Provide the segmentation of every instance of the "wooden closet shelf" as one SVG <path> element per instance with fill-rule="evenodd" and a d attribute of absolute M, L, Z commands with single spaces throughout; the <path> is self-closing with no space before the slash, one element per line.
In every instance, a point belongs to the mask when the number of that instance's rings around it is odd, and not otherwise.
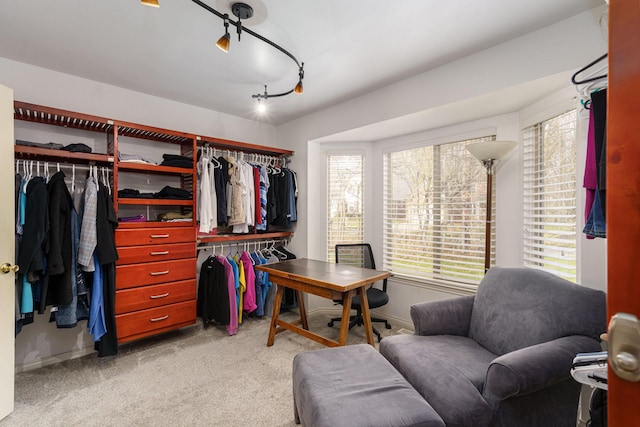
<path fill-rule="evenodd" d="M 14 145 L 14 150 L 16 157 L 28 159 L 32 158 L 35 160 L 48 160 L 62 162 L 67 162 L 89 164 L 89 163 L 104 164 L 113 164 L 113 156 L 102 154 L 89 153 L 71 152 L 67 151 L 36 147 L 18 145 Z"/>
<path fill-rule="evenodd" d="M 197 243 L 208 243 L 236 241 L 261 240 L 265 240 L 286 237 L 292 237 L 294 232 L 286 231 L 282 232 L 273 232 L 249 234 L 240 234 L 208 235 L 201 234 L 197 236 Z"/>
<path fill-rule="evenodd" d="M 134 198 L 118 198 L 118 204 L 123 205 L 156 205 L 179 206 L 189 206 L 193 205 L 193 201 L 189 199 L 190 200 L 166 199 L 152 199 L 142 198 L 138 199 Z"/>
<path fill-rule="evenodd" d="M 37 105 L 19 101 L 14 101 L 14 119 L 19 120 L 28 121 L 57 126 L 67 127 L 92 131 L 97 132 L 110 132 L 113 128 L 113 121 L 106 118 L 64 110 Z"/>
<path fill-rule="evenodd" d="M 155 228 L 174 227 L 194 227 L 196 224 L 192 221 L 184 222 L 173 222 L 151 221 L 146 221 L 142 222 L 118 222 L 118 229 L 147 228 L 151 227 Z"/>
<path fill-rule="evenodd" d="M 137 163 L 123 162 L 118 162 L 118 169 L 124 172 L 128 171 L 135 172 L 145 172 L 157 174 L 178 174 L 193 175 L 193 169 L 189 168 L 184 168 L 164 166 Z"/>

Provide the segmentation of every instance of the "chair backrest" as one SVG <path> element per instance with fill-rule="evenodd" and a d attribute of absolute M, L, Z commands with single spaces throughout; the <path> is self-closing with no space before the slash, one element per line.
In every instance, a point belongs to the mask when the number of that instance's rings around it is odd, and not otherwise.
<path fill-rule="evenodd" d="M 372 250 L 370 244 L 363 243 L 361 244 L 339 244 L 335 245 L 335 257 L 336 263 L 351 265 L 364 268 L 376 269 L 375 263 Z"/>
<path fill-rule="evenodd" d="M 578 285 L 546 272 L 529 268 L 506 268 L 494 267 L 489 270 L 480 284 L 474 299 L 469 332 L 469 336 L 489 351 L 499 355 L 566 336 L 575 335 L 589 336 L 599 341 L 599 335 L 606 331 L 606 294 L 601 291 Z"/>

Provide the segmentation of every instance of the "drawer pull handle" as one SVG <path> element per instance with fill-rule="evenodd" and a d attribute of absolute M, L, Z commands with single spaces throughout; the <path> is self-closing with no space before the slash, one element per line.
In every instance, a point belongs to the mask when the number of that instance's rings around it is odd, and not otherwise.
<path fill-rule="evenodd" d="M 169 251 L 158 251 L 156 252 L 150 252 L 151 257 L 152 256 L 165 255 L 169 254 Z"/>
<path fill-rule="evenodd" d="M 159 238 L 167 238 L 171 235 L 167 234 L 160 234 L 156 235 L 150 235 L 150 238 L 154 239 Z"/>
<path fill-rule="evenodd" d="M 165 275 L 169 273 L 169 270 L 164 270 L 166 271 L 152 272 L 148 273 L 152 276 L 154 276 Z"/>
<path fill-rule="evenodd" d="M 150 299 L 158 299 L 166 297 L 170 295 L 170 294 L 168 291 L 167 293 L 156 295 L 152 295 L 151 294 Z"/>
<path fill-rule="evenodd" d="M 165 315 L 165 316 L 150 319 L 150 322 L 156 322 L 168 319 L 169 317 L 169 315 Z"/>

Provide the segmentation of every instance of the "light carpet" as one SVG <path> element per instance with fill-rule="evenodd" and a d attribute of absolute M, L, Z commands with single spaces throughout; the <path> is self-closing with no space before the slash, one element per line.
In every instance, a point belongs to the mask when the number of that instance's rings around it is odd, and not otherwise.
<path fill-rule="evenodd" d="M 294 427 L 291 372 L 293 358 L 297 353 L 326 347 L 289 331 L 278 334 L 272 347 L 266 346 L 270 318 L 245 319 L 236 336 L 228 336 L 224 327 L 212 326 L 206 329 L 200 324 L 156 337 L 120 346 L 118 356 L 99 359 L 95 354 L 15 375 L 15 411 L 1 422 L 0 426 L 238 426 Z M 336 340 L 339 334 L 339 322 L 332 328 L 327 327 L 330 316 L 316 313 L 309 316 L 310 330 Z M 348 344 L 366 343 L 363 327 L 356 327 L 349 332 Z M 384 337 L 396 333 L 380 324 L 374 324 Z M 282 319 L 292 319 L 295 313 L 282 313 Z"/>

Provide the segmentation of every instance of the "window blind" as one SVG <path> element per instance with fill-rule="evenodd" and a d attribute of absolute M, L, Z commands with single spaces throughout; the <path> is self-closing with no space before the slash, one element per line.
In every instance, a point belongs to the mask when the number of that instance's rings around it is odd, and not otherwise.
<path fill-rule="evenodd" d="M 384 157 L 383 222 L 383 257 L 384 269 L 392 272 L 397 277 L 420 280 L 431 279 L 448 282 L 476 284 L 482 279 L 484 272 L 484 255 L 486 212 L 486 168 L 464 148 L 470 143 L 495 139 L 495 135 L 462 141 L 387 153 Z M 495 250 L 495 238 L 491 238 L 491 257 L 493 261 Z M 495 213 L 495 203 L 490 207 L 493 217 Z"/>
<path fill-rule="evenodd" d="M 327 159 L 327 187 L 328 191 L 327 198 L 327 221 L 328 235 L 327 260 L 335 263 L 335 254 L 334 250 L 335 244 L 362 243 L 364 238 L 364 155 L 329 155 Z"/>
<path fill-rule="evenodd" d="M 576 111 L 572 110 L 526 128 L 523 133 L 524 167 L 524 197 L 523 212 L 524 238 L 523 259 L 524 265 L 548 271 L 572 281 L 576 280 L 577 211 L 576 206 Z"/>

